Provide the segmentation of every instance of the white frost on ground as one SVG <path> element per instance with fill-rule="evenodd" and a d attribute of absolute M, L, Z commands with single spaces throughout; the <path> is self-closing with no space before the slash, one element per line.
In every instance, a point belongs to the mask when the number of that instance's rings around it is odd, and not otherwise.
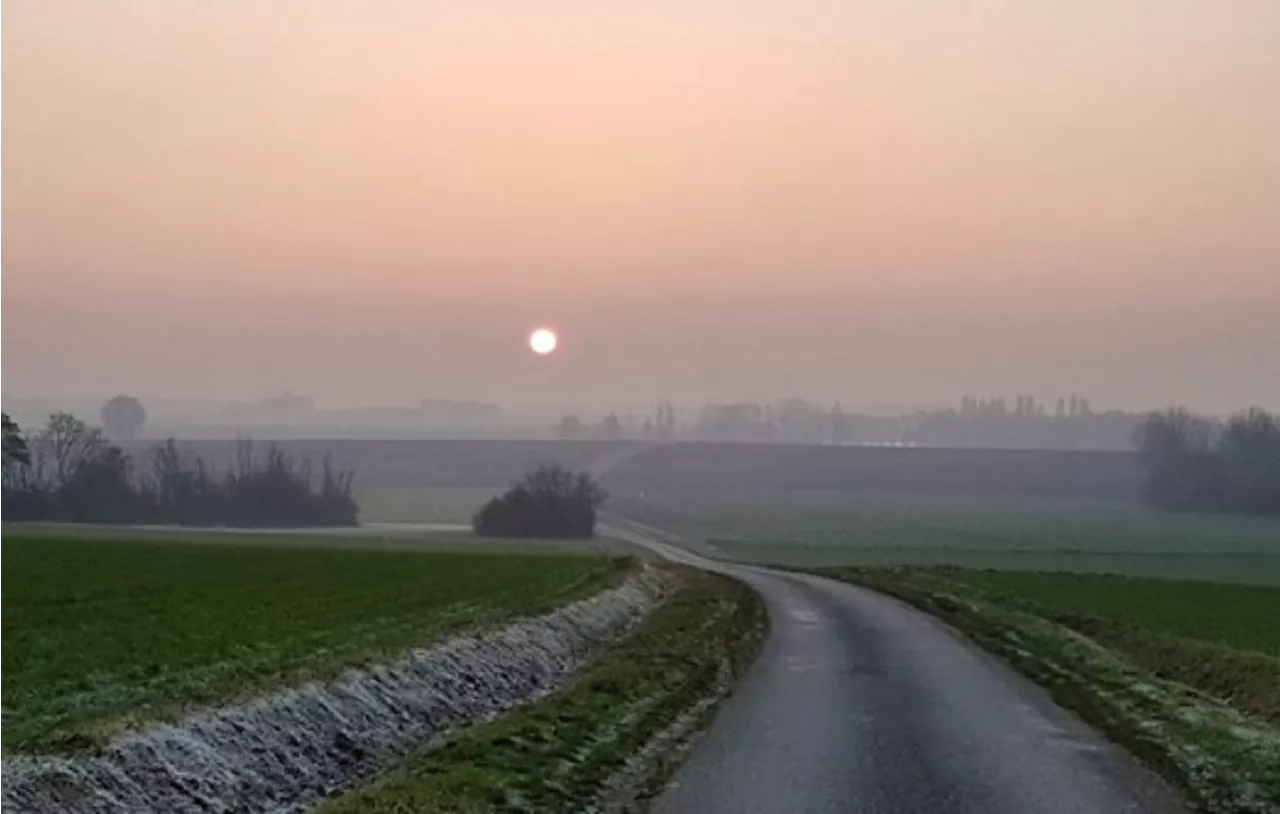
<path fill-rule="evenodd" d="M 448 730 L 485 720 L 564 686 L 589 658 L 593 646 L 628 632 L 671 586 L 671 576 L 648 568 L 618 587 L 536 618 L 519 621 L 495 632 L 458 638 L 414 652 L 396 663 L 350 672 L 329 683 L 313 683 L 241 705 L 204 712 L 173 725 L 160 725 L 115 739 L 98 755 L 68 758 L 21 758 L 4 761 L 1 799 L 5 814 L 21 812 L 300 812 L 394 764 L 405 753 L 432 741 Z"/>

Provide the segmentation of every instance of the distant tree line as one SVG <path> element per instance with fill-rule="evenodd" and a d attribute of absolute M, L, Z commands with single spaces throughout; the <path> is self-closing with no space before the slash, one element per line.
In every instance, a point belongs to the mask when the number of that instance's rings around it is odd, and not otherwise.
<path fill-rule="evenodd" d="M 907 443 L 923 446 L 1045 449 L 1130 449 L 1132 429 L 1142 418 L 1141 414 L 1116 410 L 1094 411 L 1087 397 L 1075 395 L 1058 397 L 1052 407 L 1028 395 L 1017 395 L 1011 404 L 1003 397 L 981 398 L 965 395 L 957 409 L 922 411 L 904 417 L 903 440 Z"/>
<path fill-rule="evenodd" d="M 353 473 L 336 468 L 326 455 L 317 478 L 309 458 L 294 459 L 272 444 L 260 455 L 251 441 L 240 442 L 234 467 L 225 472 L 214 471 L 201 456 L 183 452 L 172 438 L 155 446 L 140 467 L 102 432 L 69 414 L 57 413 L 38 431 L 27 438 L 7 414 L 4 418 L 3 509 L 5 520 L 114 523 L 156 523 L 195 526 L 325 526 L 356 525 L 359 508 L 353 496 Z"/>
<path fill-rule="evenodd" d="M 571 471 L 559 465 L 542 465 L 531 471 L 504 493 L 488 501 L 473 517 L 473 529 L 478 536 L 487 537 L 570 539 L 591 538 L 594 534 L 597 512 L 607 497 L 606 493 L 588 473 Z"/>
<path fill-rule="evenodd" d="M 1181 407 L 1149 414 L 1134 431 L 1134 442 L 1139 451 L 1146 477 L 1145 492 L 1150 503 L 1165 510 L 1191 512 L 1221 512 L 1252 515 L 1280 515 L 1280 419 L 1258 408 L 1239 413 L 1224 422 L 1192 414 Z"/>
<path fill-rule="evenodd" d="M 590 426 L 574 415 L 567 415 L 561 418 L 555 428 L 556 437 L 562 440 L 581 440 L 585 439 L 606 440 L 641 440 L 658 442 L 675 440 L 678 436 L 675 408 L 670 401 L 661 401 L 653 416 L 645 417 L 641 423 L 629 417 L 625 424 L 613 410 L 607 414 L 598 422 Z"/>
<path fill-rule="evenodd" d="M 800 398 L 785 398 L 771 404 L 744 402 L 703 405 L 689 425 L 678 425 L 672 403 L 663 401 L 653 416 L 620 418 L 612 411 L 592 425 L 572 415 L 563 417 L 554 430 L 560 439 L 625 439 L 655 441 L 682 440 L 819 444 L 903 445 L 939 447 L 1051 449 L 1131 449 L 1131 434 L 1143 415 L 1115 410 L 1094 411 L 1087 397 L 1075 395 L 1059 397 L 1052 406 L 1026 394 L 1008 401 L 1002 396 L 986 398 L 964 396 L 957 407 L 907 412 L 897 415 L 874 415 L 846 411 L 838 401 L 828 407 Z"/>

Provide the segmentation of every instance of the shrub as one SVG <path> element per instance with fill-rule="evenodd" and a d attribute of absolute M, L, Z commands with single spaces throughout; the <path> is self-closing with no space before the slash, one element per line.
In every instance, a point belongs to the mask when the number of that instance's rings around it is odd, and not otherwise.
<path fill-rule="evenodd" d="M 573 472 L 559 465 L 542 465 L 529 472 L 506 492 L 488 501 L 473 517 L 473 527 L 476 534 L 483 537 L 574 539 L 591 538 L 594 534 L 597 511 L 608 496 L 595 480 L 586 472 Z"/>

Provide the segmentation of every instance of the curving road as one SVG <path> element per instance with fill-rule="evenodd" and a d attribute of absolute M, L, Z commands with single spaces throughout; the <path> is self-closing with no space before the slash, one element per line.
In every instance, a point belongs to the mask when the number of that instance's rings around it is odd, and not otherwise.
<path fill-rule="evenodd" d="M 715 814 L 719 812 L 929 812 L 981 812 L 985 814 L 1105 814 L 1109 812 L 1182 812 L 1178 798 L 1159 778 L 1054 704 L 1045 692 L 956 636 L 941 623 L 899 602 L 866 589 L 817 577 L 714 562 L 639 534 L 611 528 L 610 533 L 649 548 L 670 559 L 736 576 L 758 589 L 768 607 L 772 631 L 759 659 L 652 810 L 660 814 Z"/>

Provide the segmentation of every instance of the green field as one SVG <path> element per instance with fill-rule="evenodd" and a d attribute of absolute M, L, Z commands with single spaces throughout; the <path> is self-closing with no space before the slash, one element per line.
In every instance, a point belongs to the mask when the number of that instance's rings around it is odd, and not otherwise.
<path fill-rule="evenodd" d="M 775 492 L 732 501 L 661 495 L 616 500 L 610 508 L 628 517 L 708 543 L 714 556 L 746 562 L 804 567 L 912 565 L 954 565 L 973 568 L 1125 573 L 1173 578 L 1280 584 L 1280 520 L 1222 516 L 1172 515 L 1140 510 L 1109 510 L 1040 506 L 1025 508 L 877 500 L 831 493 Z"/>
<path fill-rule="evenodd" d="M 1280 724 L 1280 587 L 1142 578 L 1112 575 L 959 570 L 934 573 L 947 589 L 974 596 L 1001 607 L 1027 611 L 1092 637 L 1160 678 L 1177 681 L 1215 696 L 1249 714 Z"/>
<path fill-rule="evenodd" d="M 65 750 L 89 746 L 134 721 L 175 718 L 190 706 L 217 703 L 389 657 L 459 629 L 492 624 L 515 615 L 535 614 L 593 593 L 618 580 L 628 566 L 624 558 L 539 554 L 495 556 L 455 551 L 362 550 L 352 547 L 309 547 L 305 539 L 283 536 L 183 535 L 181 544 L 161 538 L 159 532 L 131 542 L 105 532 L 96 535 L 10 534 L 4 542 L 4 748 L 26 751 Z"/>
<path fill-rule="evenodd" d="M 1052 617 L 1095 628 L 1112 627 L 1208 643 L 1280 657 L 1280 587 L 1148 579 L 1098 574 L 1024 573 L 989 571 L 963 571 L 951 576 L 996 601 L 1021 603 Z"/>
<path fill-rule="evenodd" d="M 469 486 L 399 487 L 383 486 L 361 489 L 358 495 L 361 522 L 397 522 L 469 524 L 473 515 L 483 503 L 502 491 L 506 486 Z"/>

